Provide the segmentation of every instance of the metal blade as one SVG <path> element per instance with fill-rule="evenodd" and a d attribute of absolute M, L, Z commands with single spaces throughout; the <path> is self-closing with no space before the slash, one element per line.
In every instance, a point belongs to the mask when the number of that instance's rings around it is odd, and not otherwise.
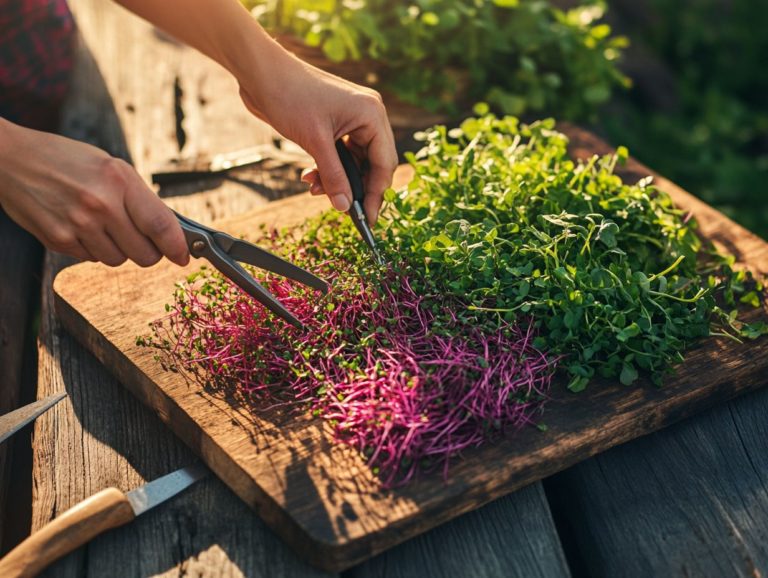
<path fill-rule="evenodd" d="M 384 261 L 376 245 L 375 239 L 366 219 L 362 205 L 357 201 L 353 201 L 349 214 L 352 219 L 353 223 L 366 244 L 370 249 L 379 265 L 383 265 Z"/>
<path fill-rule="evenodd" d="M 131 491 L 126 494 L 136 516 L 141 514 L 176 495 L 207 475 L 209 470 L 201 464 L 196 464 L 181 469 L 166 475 Z"/>
<path fill-rule="evenodd" d="M 265 147 L 264 145 L 229 153 L 216 154 L 211 161 L 209 169 L 212 172 L 221 172 L 236 168 L 241 168 L 260 163 L 267 159 L 268 149 L 273 147 Z"/>
<path fill-rule="evenodd" d="M 326 282 L 313 274 L 259 247 L 244 241 L 236 240 L 227 251 L 229 256 L 238 261 L 271 271 L 285 277 L 326 293 L 328 292 L 328 286 Z M 219 241 L 217 234 L 217 242 Z"/>
<path fill-rule="evenodd" d="M 247 293 L 278 316 L 299 329 L 303 328 L 301 321 L 285 308 L 280 301 L 253 278 L 238 261 L 230 257 L 219 243 L 215 242 L 206 248 L 204 256 L 223 274 Z M 225 234 L 219 234 L 224 237 L 232 238 Z"/>
<path fill-rule="evenodd" d="M 0 444 L 19 430 L 45 412 L 56 404 L 62 399 L 67 396 L 67 392 L 60 392 L 17 409 L 6 414 L 0 417 Z"/>

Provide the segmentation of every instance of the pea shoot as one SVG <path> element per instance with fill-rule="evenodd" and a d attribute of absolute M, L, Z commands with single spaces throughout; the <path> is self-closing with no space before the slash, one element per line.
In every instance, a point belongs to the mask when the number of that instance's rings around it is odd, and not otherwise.
<path fill-rule="evenodd" d="M 564 356 L 561 366 L 568 374 L 568 388 L 580 392 L 597 376 L 632 384 L 645 372 L 658 385 L 696 339 L 715 334 L 737 339 L 754 338 L 768 332 L 764 322 L 750 325 L 738 322 L 737 301 L 759 306 L 764 286 L 745 271 L 735 271 L 732 258 L 720 254 L 696 234 L 696 221 L 675 206 L 669 196 L 653 186 L 650 177 L 629 185 L 613 172 L 629 155 L 622 146 L 613 154 L 575 163 L 567 155 L 567 138 L 555 130 L 552 119 L 523 126 L 515 117 L 496 117 L 480 104 L 477 117 L 469 118 L 453 131 L 440 125 L 419 135 L 425 146 L 409 158 L 416 175 L 405 192 L 388 194 L 386 241 L 416 267 L 427 271 L 430 288 L 461 300 L 468 311 L 485 312 L 488 326 L 531 318 L 539 334 L 535 345 Z"/>

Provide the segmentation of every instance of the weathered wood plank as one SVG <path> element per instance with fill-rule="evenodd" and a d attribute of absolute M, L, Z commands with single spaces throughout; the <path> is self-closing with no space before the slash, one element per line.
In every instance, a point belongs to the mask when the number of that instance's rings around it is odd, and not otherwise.
<path fill-rule="evenodd" d="M 345 578 L 399 578 L 441 576 L 471 576 L 475 578 L 506 578 L 510 576 L 519 576 L 549 578 L 571 576 L 540 483 L 535 483 L 398 546 L 344 573 Z"/>
<path fill-rule="evenodd" d="M 34 399 L 34 372 L 25 375 L 24 361 L 33 361 L 26 354 L 26 350 L 34 341 L 34 335 L 30 335 L 32 328 L 32 313 L 37 304 L 39 278 L 42 264 L 42 248 L 32 236 L 18 226 L 0 208 L 0 416 Z M 22 516 L 28 519 L 28 512 L 20 511 L 20 504 L 9 494 L 22 489 L 12 487 L 22 479 L 29 482 L 28 461 L 29 444 L 31 429 L 26 428 L 0 446 L 0 552 L 9 550 L 23 533 L 28 522 L 18 518 Z"/>
<path fill-rule="evenodd" d="M 765 416 L 768 409 L 768 392 L 761 390 L 670 428 L 593 458 L 555 477 L 547 485 L 547 490 L 567 537 L 577 544 L 579 565 L 588 576 L 697 576 L 708 577 L 733 576 L 746 577 L 765 576 L 768 565 L 768 428 Z"/>
<path fill-rule="evenodd" d="M 554 477 L 545 484 L 559 527 L 565 532 L 564 540 L 572 541 L 575 567 L 585 575 L 610 576 L 764 576 L 768 570 L 768 419 L 768 391 L 758 391 L 720 406 L 698 416 L 590 459 Z M 574 135 L 574 148 L 607 150 L 603 144 L 580 133 Z M 754 268 L 764 275 L 768 270 L 768 255 L 761 255 Z M 737 250 L 722 237 L 726 230 L 712 232 L 725 250 Z M 627 169 L 637 175 L 649 174 L 649 169 L 633 162 Z M 707 372 L 703 370 L 697 375 L 700 384 L 707 381 Z M 665 189 L 672 185 L 659 177 L 658 181 Z M 696 212 L 707 211 L 696 200 Z M 768 375 L 764 373 L 759 380 L 768 385 Z M 752 242 L 758 242 L 756 237 L 746 234 Z"/>

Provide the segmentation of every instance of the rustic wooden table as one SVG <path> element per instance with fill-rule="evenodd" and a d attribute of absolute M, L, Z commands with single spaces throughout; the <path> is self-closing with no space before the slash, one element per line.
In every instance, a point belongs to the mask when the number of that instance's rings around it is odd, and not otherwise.
<path fill-rule="evenodd" d="M 623 575 L 762 576 L 768 568 L 768 390 L 750 395 L 600 455 L 437 528 L 344 573 L 349 576 L 516 576 Z M 270 129 L 250 116 L 239 101 L 235 84 L 224 71 L 113 4 L 99 0 L 72 0 L 82 39 L 75 89 L 63 128 L 68 135 L 97 144 L 116 155 L 130 159 L 144 177 L 173 157 L 232 150 L 273 139 Z M 37 529 L 79 501 L 110 485 L 126 490 L 194 461 L 194 455 L 59 326 L 52 308 L 51 280 L 68 261 L 50 253 L 44 264 L 42 321 L 38 349 L 38 398 L 65 389 L 70 397 L 37 421 L 34 431 L 32 529 Z M 52 576 L 143 576 L 147 575 L 262 576 L 312 576 L 322 574 L 300 561 L 222 482 L 210 478 L 129 525 L 106 534 L 57 563 L 47 573 Z M 246 211 L 269 201 L 259 190 L 235 179 L 171 190 L 168 205 L 203 223 Z"/>

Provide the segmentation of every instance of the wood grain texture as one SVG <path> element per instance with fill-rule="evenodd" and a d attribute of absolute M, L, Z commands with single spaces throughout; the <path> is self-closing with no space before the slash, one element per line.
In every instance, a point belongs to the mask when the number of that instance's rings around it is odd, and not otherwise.
<path fill-rule="evenodd" d="M 88 498 L 65 512 L 38 530 L 7 554 L 0 562 L 0 575 L 9 578 L 23 578 L 36 576 L 54 561 L 87 543 L 99 534 L 131 522 L 135 517 L 132 507 L 125 494 L 114 488 L 107 488 Z"/>
<path fill-rule="evenodd" d="M 471 576 L 475 578 L 507 578 L 511 576 L 550 578 L 571 576 L 550 513 L 540 505 L 546 501 L 541 483 L 534 483 L 512 494 L 503 497 L 381 554 L 349 570 L 343 578 L 418 578 L 434 576 Z"/>
<path fill-rule="evenodd" d="M 34 365 L 25 351 L 34 341 L 32 322 L 32 314 L 37 304 L 39 281 L 43 255 L 42 248 L 35 238 L 18 226 L 0 209 L 0 414 L 7 413 L 34 399 L 34 372 L 30 373 L 24 362 Z M 11 497 L 14 490 L 19 491 L 14 485 L 21 477 L 29 483 L 29 469 L 22 473 L 21 468 L 29 461 L 24 459 L 24 452 L 29 452 L 30 428 L 25 428 L 0 446 L 0 553 L 9 550 L 27 522 L 16 518 L 25 517 Z"/>
<path fill-rule="evenodd" d="M 768 565 L 768 430 L 765 417 L 768 392 L 760 390 L 676 425 L 591 459 L 554 477 L 546 486 L 565 536 L 573 542 L 577 575 L 643 577 L 647 576 L 748 577 L 765 576 Z"/>
<path fill-rule="evenodd" d="M 577 574 L 593 576 L 737 576 L 744 577 L 765 576 L 768 572 L 768 419 L 768 391 L 763 390 L 746 395 L 673 426 L 590 459 L 554 477 L 545 484 L 565 540 L 571 540 Z M 755 262 L 756 269 L 766 272 L 768 261 L 764 256 Z M 757 377 L 762 386 L 768 384 L 768 371 Z M 759 350 L 753 354 L 765 360 L 766 352 Z M 633 170 L 644 173 L 647 169 L 635 164 Z M 731 249 L 726 239 L 721 239 L 721 245 Z M 594 146 L 596 142 L 587 138 L 587 146 Z M 705 368 L 699 378 L 706 381 Z"/>
<path fill-rule="evenodd" d="M 236 493 L 259 512 L 261 517 L 314 564 L 329 569 L 345 568 L 432 527 L 616 445 L 654 431 L 708 407 L 765 384 L 761 378 L 768 368 L 768 339 L 742 345 L 715 339 L 705 340 L 689 352 L 686 361 L 661 389 L 645 385 L 629 389 L 617 386 L 594 387 L 577 396 L 555 387 L 546 412 L 547 433 L 531 428 L 497 444 L 466 454 L 466 459 L 452 469 L 450 480 L 428 477 L 399 491 L 379 492 L 361 458 L 348 449 L 332 445 L 321 422 L 291 419 L 268 411 L 255 414 L 225 398 L 211 396 L 175 374 L 165 373 L 152 358 L 152 353 L 136 346 L 133 339 L 161 312 L 180 273 L 163 263 L 152 270 L 156 282 L 151 289 L 138 286 L 137 268 L 129 265 L 110 272 L 98 265 L 85 264 L 67 270 L 56 280 L 57 308 L 65 326 L 117 375 L 121 382 L 155 410 L 181 438 L 185 440 Z M 657 179 L 680 207 L 692 211 L 699 221 L 701 235 L 728 248 L 745 265 L 764 273 L 768 259 L 768 245 L 667 181 Z M 291 220 L 318 212 L 320 204 L 307 196 L 277 203 L 220 225 L 232 233 L 251 231 L 260 225 L 290 224 Z M 569 127 L 575 155 L 605 147 L 579 130 Z M 624 174 L 631 181 L 644 168 L 631 162 Z M 765 311 L 751 311 L 749 318 L 765 317 Z"/>

